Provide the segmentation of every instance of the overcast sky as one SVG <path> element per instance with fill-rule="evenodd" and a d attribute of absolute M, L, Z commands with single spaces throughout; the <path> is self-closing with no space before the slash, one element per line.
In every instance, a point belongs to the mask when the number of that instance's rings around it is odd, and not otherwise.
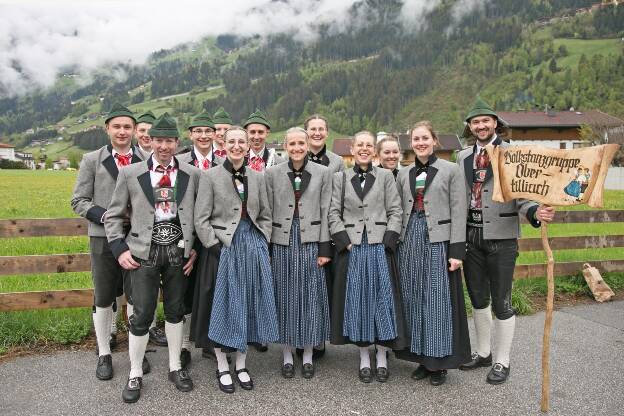
<path fill-rule="evenodd" d="M 298 39 L 309 41 L 314 38 L 313 27 L 320 23 L 330 23 L 336 32 L 345 27 L 347 12 L 354 0 L 290 0 L 286 1 L 252 0 L 199 1 L 189 0 L 0 0 L 0 96 L 22 94 L 35 88 L 51 86 L 60 72 L 66 67 L 75 67 L 84 76 L 94 69 L 120 62 L 144 63 L 151 52 L 196 40 L 208 35 L 213 36 L 228 33 L 242 35 L 266 35 L 285 31 L 293 32 Z M 423 14 L 437 6 L 440 0 L 405 0 L 401 20 L 407 27 L 418 28 L 423 22 Z M 459 0 L 454 10 L 457 18 L 479 6 L 488 0 Z M 366 19 L 365 11 L 359 18 L 363 23 Z"/>

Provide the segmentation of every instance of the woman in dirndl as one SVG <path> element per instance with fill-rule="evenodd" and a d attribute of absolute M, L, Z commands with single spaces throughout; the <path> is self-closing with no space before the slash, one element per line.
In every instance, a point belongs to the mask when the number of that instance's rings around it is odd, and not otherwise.
<path fill-rule="evenodd" d="M 395 251 L 401 228 L 401 204 L 392 172 L 372 165 L 375 154 L 375 136 L 369 132 L 359 132 L 352 138 L 351 151 L 355 161 L 354 168 L 334 174 L 332 197 L 329 214 L 329 228 L 338 253 L 334 257 L 336 272 L 332 293 L 332 317 L 331 340 L 333 344 L 353 343 L 360 347 L 360 362 L 359 379 L 366 384 L 375 379 L 380 382 L 388 381 L 387 348 L 400 348 L 402 337 L 402 323 L 401 303 L 398 291 L 398 279 L 389 266 L 388 256 Z M 369 353 L 369 345 L 376 345 L 376 370 L 372 369 Z"/>
<path fill-rule="evenodd" d="M 408 348 L 402 351 L 394 351 L 397 358 L 418 362 L 420 366 L 412 373 L 412 378 L 419 380 L 429 377 L 432 385 L 440 385 L 445 382 L 448 369 L 453 369 L 470 360 L 470 344 L 460 267 L 465 256 L 466 212 L 465 186 L 458 165 L 436 157 L 433 149 L 439 142 L 431 125 L 427 120 L 416 124 L 410 132 L 411 146 L 415 154 L 415 162 L 399 172 L 397 183 L 403 206 L 401 242 L 398 248 L 403 305 L 407 328 Z"/>
<path fill-rule="evenodd" d="M 279 341 L 283 349 L 282 377 L 291 378 L 295 375 L 293 352 L 295 348 L 303 349 L 301 375 L 307 379 L 313 378 L 315 371 L 313 361 L 313 346 L 321 344 L 328 340 L 330 327 L 328 298 L 324 266 L 331 260 L 332 251 L 327 218 L 331 196 L 332 179 L 331 172 L 326 167 L 308 161 L 308 135 L 305 130 L 296 127 L 288 130 L 285 137 L 284 148 L 288 154 L 288 162 L 270 167 L 265 174 L 269 204 L 273 215 L 271 239 L 272 247 L 272 264 L 279 329 Z"/>
<path fill-rule="evenodd" d="M 201 325 L 208 330 L 199 337 L 206 336 L 214 348 L 218 366 L 217 377 L 219 388 L 224 392 L 233 394 L 234 388 L 226 355 L 227 352 L 236 352 L 235 371 L 238 384 L 245 390 L 253 390 L 253 383 L 246 365 L 247 344 L 275 342 L 278 338 L 278 327 L 268 246 L 271 230 L 271 217 L 263 175 L 245 167 L 244 160 L 248 150 L 248 137 L 244 129 L 234 126 L 227 130 L 224 137 L 227 159 L 223 164 L 202 173 L 195 208 L 195 226 L 197 234 L 211 259 L 212 266 L 203 267 L 198 278 L 196 294 L 200 297 L 195 301 L 197 305 L 211 304 L 209 320 L 196 325 Z M 196 315 L 194 310 L 194 319 L 200 316 L 207 317 L 206 313 Z"/>

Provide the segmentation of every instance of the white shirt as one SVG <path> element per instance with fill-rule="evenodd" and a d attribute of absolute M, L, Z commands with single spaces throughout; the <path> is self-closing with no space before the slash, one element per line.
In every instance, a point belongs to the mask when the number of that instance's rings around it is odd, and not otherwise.
<path fill-rule="evenodd" d="M 162 202 L 155 204 L 155 222 L 169 221 L 175 218 L 177 214 L 177 204 L 174 202 L 170 204 Z M 152 187 L 155 189 L 159 187 L 159 183 L 165 173 L 157 172 L 155 170 L 160 164 L 152 154 L 152 159 L 153 167 L 150 171 L 150 176 Z M 175 186 L 177 177 L 177 168 L 169 174 L 172 188 Z M 175 167 L 174 159 L 172 158 L 168 166 L 164 167 Z"/>

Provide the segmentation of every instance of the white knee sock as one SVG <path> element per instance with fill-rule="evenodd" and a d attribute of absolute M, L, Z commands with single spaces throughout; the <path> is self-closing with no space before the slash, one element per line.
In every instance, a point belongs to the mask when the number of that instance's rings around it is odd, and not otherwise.
<path fill-rule="evenodd" d="M 117 324 L 120 308 L 121 310 L 122 300 L 124 299 L 123 294 L 122 296 L 118 296 L 116 299 L 116 307 L 113 313 L 111 321 L 111 334 L 116 334 L 117 332 Z"/>
<path fill-rule="evenodd" d="M 167 337 L 168 343 L 169 361 L 169 365 L 170 371 L 176 371 L 181 369 L 181 365 L 180 356 L 182 345 L 182 339 L 183 323 L 181 322 L 175 324 L 167 322 L 165 322 L 165 333 Z"/>
<path fill-rule="evenodd" d="M 283 345 L 283 364 L 292 364 L 294 363 L 292 351 L 292 347 L 288 345 Z"/>
<path fill-rule="evenodd" d="M 480 309 L 473 309 L 473 317 L 475 326 L 476 346 L 477 353 L 482 357 L 487 357 L 491 351 L 490 338 L 491 340 L 491 329 L 492 321 L 491 306 Z"/>
<path fill-rule="evenodd" d="M 93 314 L 93 319 L 99 353 L 99 356 L 102 356 L 111 354 L 109 341 L 110 341 L 112 314 L 113 316 L 112 306 L 106 307 L 96 307 L 96 311 Z"/>
<path fill-rule="evenodd" d="M 386 351 L 390 349 L 386 347 L 381 345 L 376 345 L 377 350 L 376 357 L 376 364 L 378 368 L 380 367 L 387 368 L 387 355 Z"/>
<path fill-rule="evenodd" d="M 191 314 L 188 314 L 184 316 L 183 331 L 182 348 L 190 351 L 191 349 L 190 337 L 191 323 Z"/>
<path fill-rule="evenodd" d="M 142 364 L 145 353 L 146 348 L 149 338 L 148 334 L 141 336 L 136 336 L 129 332 L 129 352 L 130 362 L 131 368 L 129 378 L 139 377 L 143 376 Z"/>
<path fill-rule="evenodd" d="M 235 366 L 236 370 L 242 369 L 246 367 L 246 353 L 240 352 L 242 351 L 237 351 L 236 354 L 236 362 Z M 244 373 L 238 374 L 238 378 L 243 382 L 247 382 L 250 381 L 250 377 L 248 373 L 246 372 L 242 372 Z"/>
<path fill-rule="evenodd" d="M 133 305 L 129 303 L 127 303 L 126 313 L 128 321 L 130 321 L 130 317 L 132 316 L 133 312 Z"/>
<path fill-rule="evenodd" d="M 360 369 L 366 368 L 366 367 L 370 368 L 370 358 L 369 351 L 368 347 L 359 347 L 360 353 Z"/>
<path fill-rule="evenodd" d="M 494 362 L 503 364 L 505 367 L 509 367 L 510 359 L 510 352 L 513 340 L 515 328 L 515 316 L 513 316 L 505 320 L 495 320 L 495 341 Z"/>
<path fill-rule="evenodd" d="M 302 359 L 303 364 L 312 364 L 313 356 L 313 348 L 315 348 L 311 345 L 305 345 L 304 348 L 303 357 L 303 361 Z"/>
<path fill-rule="evenodd" d="M 218 372 L 229 371 L 229 365 L 227 359 L 227 355 L 220 349 L 222 348 L 215 347 L 214 350 L 217 361 L 218 368 Z M 229 374 L 220 377 L 221 384 L 228 385 L 232 384 L 232 379 L 230 374 Z"/>

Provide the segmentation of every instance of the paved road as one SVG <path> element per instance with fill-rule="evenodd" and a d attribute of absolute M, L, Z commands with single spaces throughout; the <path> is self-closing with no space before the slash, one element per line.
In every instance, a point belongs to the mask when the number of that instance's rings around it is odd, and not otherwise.
<path fill-rule="evenodd" d="M 126 352 L 115 353 L 113 359 L 116 373 L 113 380 L 105 382 L 97 381 L 94 374 L 96 360 L 92 352 L 67 352 L 51 355 L 20 358 L 0 365 L 0 414 L 5 415 L 149 415 L 272 415 L 276 414 L 389 415 L 539 415 L 541 341 L 543 326 L 543 313 L 532 316 L 519 318 L 512 356 L 512 374 L 507 384 L 496 387 L 485 384 L 486 369 L 469 372 L 451 371 L 446 385 L 435 388 L 424 382 L 415 382 L 408 378 L 415 365 L 391 359 L 390 364 L 391 378 L 388 383 L 364 385 L 357 380 L 358 353 L 352 347 L 329 347 L 327 356 L 318 363 L 317 376 L 308 382 L 300 377 L 290 380 L 282 379 L 279 372 L 281 353 L 276 345 L 266 353 L 251 352 L 247 362 L 257 387 L 252 393 L 238 389 L 234 395 L 221 394 L 216 385 L 214 361 L 202 359 L 199 350 L 193 352 L 192 374 L 196 387 L 192 393 L 179 393 L 166 379 L 167 352 L 163 347 L 148 355 L 153 367 L 153 372 L 144 378 L 143 398 L 135 405 L 124 405 L 121 400 L 121 391 L 129 370 Z M 624 301 L 601 305 L 593 304 L 564 309 L 555 313 L 552 343 L 552 368 L 551 415 L 596 415 L 607 416 L 624 414 Z"/>

